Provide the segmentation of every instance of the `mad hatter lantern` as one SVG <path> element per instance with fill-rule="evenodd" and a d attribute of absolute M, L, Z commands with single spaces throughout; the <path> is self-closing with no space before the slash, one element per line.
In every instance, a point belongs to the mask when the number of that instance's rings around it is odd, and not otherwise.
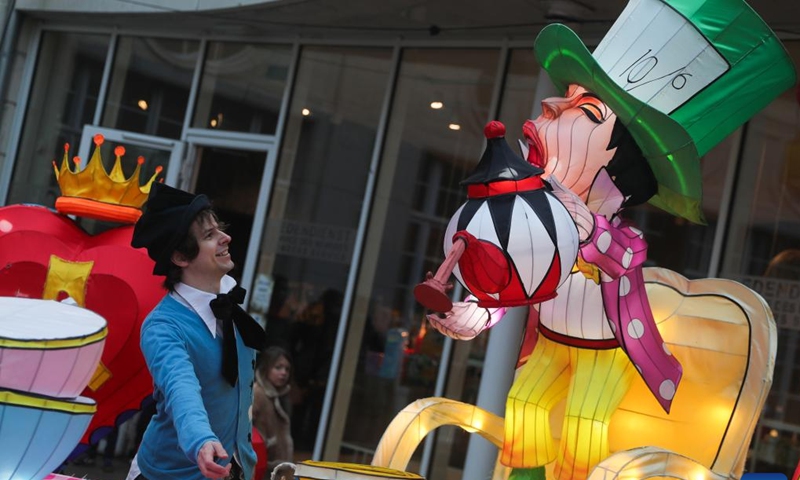
<path fill-rule="evenodd" d="M 534 47 L 537 58 L 557 87 L 566 92 L 570 85 L 578 85 L 599 98 L 627 129 L 640 149 L 658 184 L 657 192 L 649 202 L 669 212 L 697 222 L 703 221 L 700 206 L 702 186 L 698 159 L 780 94 L 795 83 L 795 69 L 778 39 L 758 15 L 743 0 L 632 0 L 594 52 L 590 54 L 577 35 L 565 25 L 549 25 L 540 32 Z M 539 135 L 548 150 L 546 171 L 560 177 L 553 133 Z M 591 170 L 581 174 L 571 173 L 588 180 L 594 176 Z M 546 104 L 542 117 L 547 118 L 552 111 Z"/>
<path fill-rule="evenodd" d="M 502 463 L 513 468 L 510 479 L 542 478 L 541 466 L 555 461 L 554 476 L 560 479 L 583 479 L 609 453 L 609 420 L 638 375 L 662 410 L 669 413 L 683 374 L 681 364 L 667 348 L 653 318 L 651 305 L 643 285 L 642 265 L 647 256 L 643 233 L 619 218 L 622 208 L 647 201 L 669 212 L 696 222 L 702 222 L 699 157 L 795 82 L 795 70 L 775 35 L 742 0 L 632 0 L 592 56 L 573 31 L 562 25 L 549 25 L 538 35 L 534 49 L 543 68 L 565 95 L 543 101 L 543 115 L 524 126 L 529 161 L 544 168 L 545 174 L 583 232 L 579 258 L 556 296 L 532 310 L 529 328 L 536 328 L 541 335 L 510 391 L 506 411 Z M 549 420 L 552 409 L 562 400 L 567 401 L 560 441 L 554 442 Z M 459 321 L 458 314 L 441 320 Z M 572 192 L 559 191 L 559 185 Z"/>
<path fill-rule="evenodd" d="M 453 216 L 445 233 L 444 248 L 446 259 L 435 276 L 430 274 L 425 282 L 417 286 L 414 293 L 418 301 L 428 308 L 438 312 L 450 312 L 452 304 L 446 292 L 451 271 L 477 300 L 480 307 L 494 307 L 530 305 L 553 297 L 557 288 L 567 277 L 577 254 L 578 238 L 576 227 L 569 213 L 540 178 L 543 170 L 526 162 L 512 151 L 504 139 L 506 129 L 501 122 L 490 122 L 485 128 L 487 147 L 474 173 L 462 182 L 468 189 L 468 200 Z"/>
<path fill-rule="evenodd" d="M 13 205 L 0 208 L 0 266 L 0 296 L 54 299 L 72 298 L 79 305 L 100 315 L 108 321 L 108 334 L 100 363 L 83 394 L 97 403 L 97 410 L 82 440 L 79 450 L 97 442 L 115 426 L 137 410 L 152 391 L 152 381 L 139 348 L 139 329 L 145 316 L 166 293 L 157 278 L 152 275 L 153 264 L 146 252 L 130 247 L 133 226 L 121 226 L 90 236 L 68 217 L 43 207 L 27 205 Z M 119 161 L 125 150 L 117 146 L 115 166 L 109 175 L 104 171 L 99 147 L 103 140 L 101 136 L 95 136 L 95 152 L 85 169 L 69 169 L 66 146 L 63 164 L 55 170 L 63 193 L 55 205 L 61 212 L 118 222 L 133 222 L 153 180 L 139 187 L 139 166 L 131 178 L 124 177 Z M 26 365 L 16 364 L 14 368 L 3 372 L 20 373 L 39 364 Z"/>

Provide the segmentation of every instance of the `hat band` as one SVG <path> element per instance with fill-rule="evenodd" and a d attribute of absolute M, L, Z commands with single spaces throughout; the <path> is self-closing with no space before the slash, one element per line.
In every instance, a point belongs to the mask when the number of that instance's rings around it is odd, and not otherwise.
<path fill-rule="evenodd" d="M 668 115 L 687 102 L 695 95 L 722 76 L 730 68 L 727 62 L 696 25 L 664 0 L 631 0 L 628 5 L 593 54 L 597 62 L 617 85 L 642 102 Z"/>
<path fill-rule="evenodd" d="M 472 199 L 477 198 L 482 198 L 541 189 L 545 185 L 539 176 L 534 176 L 519 181 L 511 180 L 498 181 L 486 184 L 474 184 L 468 186 L 468 198 Z"/>

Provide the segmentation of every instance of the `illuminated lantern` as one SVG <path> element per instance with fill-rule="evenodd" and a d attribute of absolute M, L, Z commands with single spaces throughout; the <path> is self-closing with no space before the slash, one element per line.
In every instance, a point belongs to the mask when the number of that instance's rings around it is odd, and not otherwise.
<path fill-rule="evenodd" d="M 84 309 L 56 302 L 10 297 L 0 297 L 0 353 L 0 388 L 59 398 L 71 398 L 78 397 L 91 379 L 101 357 L 107 334 L 106 323 L 102 317 Z"/>
<path fill-rule="evenodd" d="M 5 419 L 0 426 L 0 448 L 4 448 L 0 459 L 0 480 L 38 480 L 57 468 L 73 450 L 88 426 L 96 408 L 95 402 L 87 397 L 81 397 L 70 400 L 47 399 L 37 396 L 25 395 L 5 390 L 0 390 L 0 414 Z"/>
<path fill-rule="evenodd" d="M 370 466 L 348 463 L 313 461 L 304 461 L 297 464 L 284 463 L 277 466 L 272 476 L 277 480 L 291 479 L 296 480 L 424 480 L 424 478 L 416 474 L 383 467 Z"/>
<path fill-rule="evenodd" d="M 442 334 L 458 340 L 471 340 L 483 331 L 492 327 L 502 319 L 506 311 L 505 307 L 493 308 L 482 308 L 475 297 L 470 296 L 462 302 L 454 302 L 451 310 L 445 313 L 434 313 L 426 316 L 431 326 Z"/>
<path fill-rule="evenodd" d="M 654 303 L 653 313 L 669 350 L 689 365 L 670 413 L 664 412 L 642 379 L 637 378 L 625 394 L 608 427 L 608 452 L 588 473 L 588 480 L 629 480 L 649 478 L 670 478 L 686 480 L 741 479 L 748 451 L 748 446 L 771 385 L 777 345 L 777 329 L 770 311 L 762 298 L 742 285 L 729 280 L 717 279 L 690 280 L 666 269 L 645 268 L 643 272 L 647 293 Z M 407 468 L 415 451 L 431 431 L 450 424 L 480 435 L 502 450 L 504 442 L 504 419 L 473 405 L 442 398 L 427 398 L 415 401 L 397 414 L 384 433 L 373 457 L 372 465 L 402 470 Z M 550 462 L 540 478 L 555 479 L 556 462 Z M 548 420 L 557 432 L 567 420 L 553 414 Z M 500 465 L 489 479 L 506 480 L 509 472 Z M 590 437 L 582 434 L 579 438 L 582 453 L 590 450 Z M 582 402 L 599 394 L 595 392 L 577 400 Z M 562 435 L 558 449 L 565 440 Z"/>
<path fill-rule="evenodd" d="M 87 309 L 54 301 L 20 298 L 0 297 L 0 419 L 0 480 L 37 480 L 43 478 L 65 460 L 86 430 L 96 409 L 95 400 L 78 396 L 90 380 L 97 367 L 107 335 L 106 320 Z"/>
<path fill-rule="evenodd" d="M 451 271 L 478 301 L 478 306 L 486 308 L 516 306 L 535 304 L 554 297 L 557 289 L 568 276 L 577 256 L 579 240 L 576 226 L 565 206 L 551 193 L 549 185 L 539 177 L 544 171 L 514 153 L 505 141 L 505 126 L 493 120 L 484 128 L 488 145 L 473 174 L 461 183 L 468 188 L 468 198 L 451 219 L 444 237 L 445 261 L 435 275 L 428 273 L 428 279 L 415 288 L 415 296 L 422 305 L 435 312 L 449 312 L 453 305 L 446 292 L 451 287 L 447 282 Z"/>
<path fill-rule="evenodd" d="M 142 204 L 147 198 L 153 178 L 140 187 L 140 166 L 129 179 L 122 175 L 119 157 L 125 153 L 122 147 L 115 148 L 117 159 L 110 173 L 105 172 L 99 148 L 104 139 L 99 135 L 94 138 L 96 148 L 91 159 L 83 170 L 69 168 L 66 145 L 63 163 L 55 169 L 62 195 L 55 204 L 61 215 L 45 207 L 29 205 L 12 205 L 0 208 L 0 296 L 61 300 L 69 295 L 77 304 L 109 320 L 108 335 L 99 366 L 90 373 L 90 381 L 77 388 L 67 376 L 60 376 L 54 387 L 64 390 L 59 395 L 74 396 L 81 394 L 94 400 L 98 408 L 75 454 L 95 444 L 113 428 L 141 408 L 143 401 L 152 393 L 152 381 L 139 347 L 139 333 L 143 319 L 165 294 L 159 278 L 152 275 L 153 263 L 144 251 L 130 247 L 133 225 L 124 225 L 90 236 L 65 214 L 71 214 L 121 223 L 135 222 Z M 40 363 L 38 359 L 26 366 L 22 360 L 9 369 L 0 369 L 0 382 L 10 374 L 20 380 Z M 56 372 L 73 364 L 66 361 L 61 365 L 41 369 Z"/>

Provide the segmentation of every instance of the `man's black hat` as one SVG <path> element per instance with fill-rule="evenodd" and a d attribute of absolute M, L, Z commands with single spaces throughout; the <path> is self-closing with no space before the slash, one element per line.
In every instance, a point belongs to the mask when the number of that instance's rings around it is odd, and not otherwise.
<path fill-rule="evenodd" d="M 135 225 L 131 245 L 136 248 L 145 247 L 150 258 L 155 261 L 154 274 L 159 275 L 166 275 L 170 264 L 172 254 L 186 236 L 192 223 L 199 212 L 212 206 L 207 196 L 193 194 L 156 182 L 152 187 L 143 210 L 143 214 Z"/>

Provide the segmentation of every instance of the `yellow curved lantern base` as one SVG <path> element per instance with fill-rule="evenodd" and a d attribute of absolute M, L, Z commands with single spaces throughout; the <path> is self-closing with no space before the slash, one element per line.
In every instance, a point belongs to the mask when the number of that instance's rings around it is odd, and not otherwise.
<path fill-rule="evenodd" d="M 473 405 L 438 397 L 432 397 L 415 401 L 398 413 L 383 434 L 373 458 L 372 465 L 404 471 L 416 448 L 430 431 L 445 425 L 457 426 L 471 433 L 477 433 L 498 447 L 502 448 L 503 438 L 503 419 L 487 411 Z"/>
<path fill-rule="evenodd" d="M 733 477 L 715 473 L 694 460 L 667 450 L 656 447 L 642 447 L 613 454 L 598 464 L 589 476 L 587 480 L 633 480 L 656 479 L 715 480 L 725 480 Z"/>
<path fill-rule="evenodd" d="M 366 466 L 358 464 L 336 462 L 310 461 L 301 462 L 294 466 L 294 474 L 296 480 L 426 480 L 417 474 L 376 466 Z"/>
<path fill-rule="evenodd" d="M 683 364 L 684 376 L 669 414 L 665 414 L 638 375 L 610 422 L 609 435 L 611 455 L 599 462 L 589 474 L 588 480 L 627 480 L 651 478 L 675 478 L 687 480 L 721 480 L 741 477 L 749 443 L 772 380 L 777 342 L 776 326 L 766 302 L 757 294 L 739 283 L 718 279 L 691 280 L 665 269 L 645 268 L 646 288 L 656 322 L 668 348 Z M 430 431 L 444 425 L 454 425 L 479 434 L 500 448 L 503 441 L 503 419 L 477 407 L 442 398 L 417 400 L 399 413 L 383 435 L 372 464 L 404 471 L 415 449 Z M 552 431 L 556 436 L 561 430 L 564 406 L 555 407 L 550 418 Z M 493 480 L 506 479 L 507 469 L 497 468 Z M 553 464 L 547 464 L 548 478 L 552 478 Z"/>

